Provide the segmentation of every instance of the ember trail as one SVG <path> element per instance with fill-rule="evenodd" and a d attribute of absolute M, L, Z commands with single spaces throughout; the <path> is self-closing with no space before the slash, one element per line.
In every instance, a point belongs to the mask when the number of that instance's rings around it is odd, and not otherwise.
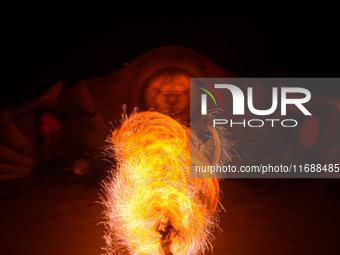
<path fill-rule="evenodd" d="M 167 254 L 182 255 L 203 254 L 205 250 L 211 247 L 212 234 L 215 226 L 217 226 L 217 214 L 219 206 L 219 184 L 217 178 L 190 178 L 190 140 L 192 135 L 196 146 L 191 150 L 196 150 L 195 162 L 199 165 L 215 164 L 219 161 L 221 152 L 220 140 L 215 129 L 211 128 L 214 142 L 218 145 L 212 153 L 214 160 L 210 161 L 201 153 L 198 147 L 201 143 L 188 128 L 170 117 L 157 112 L 134 112 L 130 117 L 124 116 L 122 125 L 113 132 L 109 139 L 110 147 L 117 162 L 117 169 L 112 171 L 108 181 L 104 184 L 105 196 L 103 203 L 106 208 L 106 226 L 107 230 L 105 238 L 107 244 L 106 251 L 108 255 L 114 254 L 117 248 L 125 248 L 132 254 Z"/>

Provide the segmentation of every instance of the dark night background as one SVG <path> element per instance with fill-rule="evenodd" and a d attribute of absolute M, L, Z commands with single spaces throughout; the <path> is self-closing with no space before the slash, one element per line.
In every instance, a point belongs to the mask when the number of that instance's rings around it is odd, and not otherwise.
<path fill-rule="evenodd" d="M 107 74 L 122 68 L 124 63 L 131 61 L 143 53 L 156 47 L 172 44 L 177 44 L 191 48 L 201 53 L 217 64 L 238 75 L 248 77 L 338 77 L 339 67 L 338 18 L 332 11 L 333 7 L 326 4 L 322 5 L 275 4 L 267 5 L 259 3 L 240 3 L 228 2 L 223 6 L 216 6 L 212 3 L 184 7 L 173 3 L 161 3 L 157 6 L 135 6 L 131 3 L 121 7 L 121 3 L 105 5 L 75 1 L 37 1 L 17 2 L 1 2 L 1 16 L 2 53 L 1 110 L 37 97 L 62 79 L 66 79 L 66 89 L 83 79 Z M 339 88 L 330 89 L 325 92 L 318 88 L 312 88 L 319 93 L 339 93 Z"/>
<path fill-rule="evenodd" d="M 157 2 L 154 6 L 137 5 L 129 0 L 123 7 L 121 2 L 113 1 L 108 5 L 93 2 L 71 1 L 2 1 L 0 5 L 1 53 L 1 72 L 0 111 L 38 97 L 61 80 L 65 78 L 65 91 L 82 80 L 115 72 L 145 52 L 160 46 L 175 44 L 190 48 L 205 56 L 211 61 L 230 72 L 243 77 L 339 77 L 339 18 L 336 7 L 324 2 L 313 5 L 311 1 L 303 4 L 273 1 L 269 6 L 258 2 L 223 2 L 220 6 L 208 1 L 185 6 L 171 2 Z M 227 211 L 221 214 L 223 234 L 217 234 L 214 244 L 215 254 L 338 254 L 340 179 L 244 180 L 227 180 L 220 186 L 225 195 L 222 202 Z M 104 228 L 97 223 L 102 220 L 102 207 L 97 203 L 99 188 L 85 189 L 78 185 L 62 186 L 57 178 L 51 178 L 41 185 L 30 180 L 9 187 L 14 189 L 14 195 L 1 204 L 0 216 L 4 221 L 0 226 L 0 248 L 5 248 L 3 254 L 99 254 L 104 242 L 102 238 Z M 326 88 L 318 87 L 308 87 L 312 95 L 340 96 L 340 86 Z M 338 146 L 336 151 L 330 154 L 331 159 L 338 162 Z M 325 142 L 336 140 L 330 132 Z M 329 123 L 332 128 L 338 120 Z"/>

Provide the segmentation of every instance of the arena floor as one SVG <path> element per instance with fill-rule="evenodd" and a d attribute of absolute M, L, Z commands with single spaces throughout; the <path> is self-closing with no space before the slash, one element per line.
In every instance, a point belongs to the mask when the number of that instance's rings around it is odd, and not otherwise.
<path fill-rule="evenodd" d="M 215 239 L 213 243 L 213 253 L 207 251 L 207 254 L 228 254 L 233 255 L 256 254 L 340 254 L 339 236 L 340 232 L 340 183 L 337 179 L 311 180 L 238 180 L 221 180 L 221 188 L 223 192 L 222 203 L 226 211 L 220 214 L 220 225 L 221 231 L 215 231 Z M 101 191 L 99 185 L 90 185 L 86 182 L 75 179 L 48 176 L 43 179 L 27 178 L 0 182 L 0 254 L 7 255 L 47 255 L 71 255 L 102 254 L 105 243 L 103 238 L 104 228 L 103 224 L 99 224 L 103 219 L 103 206 L 99 204 Z"/>

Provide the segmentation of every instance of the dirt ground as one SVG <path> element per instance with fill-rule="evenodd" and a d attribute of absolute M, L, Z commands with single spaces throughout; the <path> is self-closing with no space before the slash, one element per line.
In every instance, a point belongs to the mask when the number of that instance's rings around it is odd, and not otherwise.
<path fill-rule="evenodd" d="M 224 180 L 220 183 L 223 194 L 222 203 L 226 211 L 220 213 L 220 231 L 215 231 L 213 245 L 213 253 L 207 251 L 207 254 L 228 254 L 232 255 L 261 254 L 340 254 L 340 181 L 335 179 L 303 180 L 255 180 Z M 103 206 L 99 204 L 101 191 L 98 185 L 92 186 L 80 181 L 61 179 L 55 176 L 50 176 L 43 179 L 27 178 L 0 182 L 0 254 L 7 255 L 44 255 L 70 255 L 103 254 L 104 241 L 102 237 L 104 233 L 104 225 L 99 223 L 103 220 Z"/>

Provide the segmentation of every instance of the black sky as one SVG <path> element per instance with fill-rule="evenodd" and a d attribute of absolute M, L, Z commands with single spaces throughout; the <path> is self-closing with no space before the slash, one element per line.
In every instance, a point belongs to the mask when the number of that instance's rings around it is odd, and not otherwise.
<path fill-rule="evenodd" d="M 38 96 L 62 79 L 67 79 L 66 88 L 85 78 L 93 77 L 106 74 L 122 68 L 124 63 L 131 61 L 143 53 L 156 47 L 171 44 L 177 44 L 189 47 L 203 54 L 217 64 L 236 74 L 247 77 L 339 77 L 339 48 L 338 31 L 339 19 L 336 14 L 335 6 L 324 5 L 292 5 L 276 3 L 270 6 L 257 3 L 250 4 L 229 2 L 224 6 L 217 6 L 212 3 L 184 7 L 171 2 L 161 3 L 157 6 L 135 6 L 131 2 L 121 6 L 113 1 L 109 6 L 96 3 L 83 3 L 79 1 L 40 1 L 18 2 L 1 2 L 2 68 L 2 78 L 1 109 L 18 104 Z M 340 93 L 337 87 L 324 93 Z"/>

